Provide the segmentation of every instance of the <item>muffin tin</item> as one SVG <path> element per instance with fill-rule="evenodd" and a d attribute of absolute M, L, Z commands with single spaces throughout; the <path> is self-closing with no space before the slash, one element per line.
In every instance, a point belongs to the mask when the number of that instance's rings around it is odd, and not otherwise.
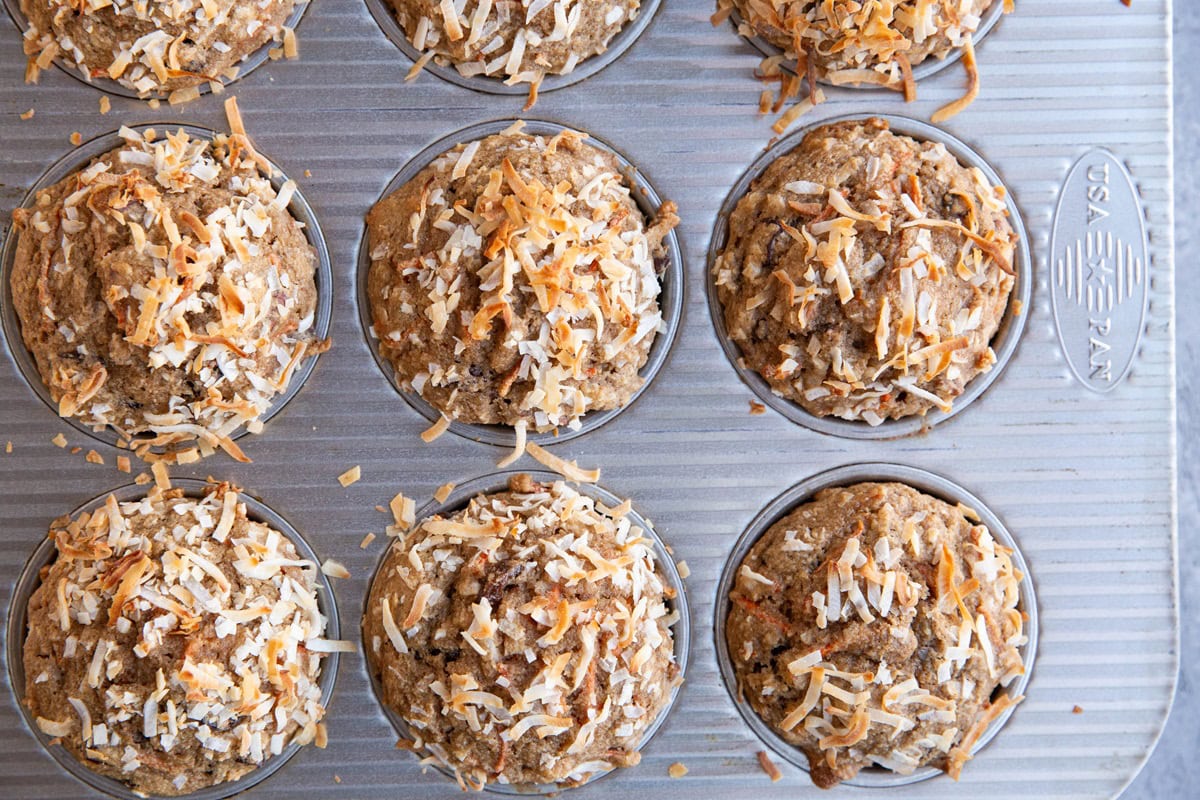
<path fill-rule="evenodd" d="M 752 415 L 750 393 L 724 355 L 707 308 L 705 253 L 724 198 L 772 140 L 771 118 L 757 115 L 759 53 L 725 24 L 712 28 L 710 0 L 671 0 L 649 16 L 636 44 L 587 81 L 542 95 L 531 116 L 587 131 L 625 155 L 664 197 L 678 202 L 684 268 L 679 334 L 659 373 L 636 402 L 602 426 L 550 448 L 558 455 L 604 471 L 599 482 L 652 520 L 674 559 L 688 562 L 692 636 L 686 683 L 639 765 L 568 793 L 572 797 L 816 797 L 805 772 L 776 756 L 784 778 L 772 784 L 754 759 L 767 748 L 739 714 L 721 679 L 713 632 L 720 576 L 742 531 L 781 491 L 841 465 L 880 462 L 924 469 L 970 489 L 1002 520 L 1028 561 L 1037 589 L 1037 660 L 1021 705 L 955 783 L 942 775 L 909 786 L 834 790 L 869 797 L 1112 797 L 1131 779 L 1151 748 L 1171 703 L 1176 667 L 1174 401 L 1168 2 L 1024 1 L 977 46 L 983 92 L 970 108 L 941 127 L 991 163 L 1019 202 L 1034 273 L 1020 346 L 996 381 L 967 411 L 923 432 L 885 440 L 854 439 L 813 431 L 771 409 Z M 172 476 L 232 480 L 292 522 L 320 554 L 345 563 L 353 577 L 331 581 L 341 607 L 357 613 L 384 548 L 390 515 L 377 512 L 399 490 L 423 503 L 439 485 L 493 473 L 504 449 L 450 434 L 426 445 L 417 437 L 429 422 L 405 402 L 376 365 L 359 319 L 356 259 L 365 214 L 403 164 L 456 130 L 519 115 L 520 97 L 496 97 L 426 76 L 404 83 L 411 62 L 380 31 L 364 1 L 314 4 L 299 29 L 301 59 L 268 63 L 232 86 L 255 143 L 296 177 L 327 238 L 331 262 L 332 346 L 283 412 L 241 443 L 254 464 L 236 464 L 222 454 L 172 470 Z M 1074 378 L 1058 343 L 1048 283 L 1049 241 L 1059 189 L 1074 161 L 1101 146 L 1130 168 L 1144 207 L 1152 257 L 1149 307 L 1136 362 L 1124 382 L 1106 395 L 1090 391 Z M 19 377 L 20 342 L 9 334 L 0 364 L 0 603 L 11 613 L 21 569 L 55 517 L 130 480 L 112 467 L 119 452 L 61 421 Z M 98 113 L 100 90 L 48 70 L 37 86 L 24 86 L 20 32 L 0 25 L 0 218 L 4 221 L 50 164 L 71 153 L 70 133 L 88 139 L 125 125 L 226 127 L 219 97 L 150 110 L 145 103 L 114 96 L 108 116 Z M 328 713 L 329 748 L 306 747 L 248 796 L 268 798 L 396 798 L 459 795 L 455 783 L 394 747 L 397 736 L 375 699 L 362 657 L 342 657 Z M 0 668 L 0 770 L 13 797 L 74 798 L 90 791 L 55 762 L 24 723 L 8 665 Z M 960 71 L 947 69 L 925 79 L 913 105 L 891 92 L 837 88 L 796 127 L 846 115 L 892 114 L 922 120 L 964 91 Z M 49 443 L 57 433 L 106 460 L 101 467 Z M 357 464 L 363 479 L 343 489 L 336 477 Z M 358 619 L 344 619 L 343 638 L 360 639 Z M 679 761 L 690 770 L 681 780 L 668 778 L 668 766 Z M 5 639 L 24 635 L 12 622 Z"/>

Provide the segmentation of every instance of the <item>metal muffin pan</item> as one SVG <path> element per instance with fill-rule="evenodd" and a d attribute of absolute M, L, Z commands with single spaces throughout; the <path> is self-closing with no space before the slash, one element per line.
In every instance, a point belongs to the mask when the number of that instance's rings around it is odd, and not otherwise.
<path fill-rule="evenodd" d="M 634 508 L 627 514 L 632 524 L 641 527 L 651 541 L 651 547 L 664 583 L 676 591 L 676 596 L 666 604 L 679 617 L 671 627 L 676 661 L 679 668 L 681 681 L 673 687 L 666 706 L 643 734 L 639 749 L 647 744 L 663 725 L 676 703 L 685 679 L 690 647 L 691 622 L 688 606 L 686 586 L 666 545 L 648 521 Z M 416 525 L 435 515 L 448 516 L 464 509 L 472 498 L 507 490 L 509 477 L 523 473 L 542 483 L 552 483 L 563 478 L 556 473 L 543 470 L 526 469 L 495 472 L 457 484 L 444 502 L 431 501 L 416 511 Z M 487 783 L 484 790 L 507 795 L 548 794 L 565 790 L 553 785 L 534 787 L 519 787 L 507 784 Z M 576 485 L 580 493 L 613 508 L 625 500 L 594 484 Z M 401 738 L 410 740 L 414 738 L 405 720 L 390 707 L 384 707 L 380 701 L 383 712 Z M 440 764 L 434 767 L 446 777 L 448 788 L 458 789 L 453 773 Z M 371 578 L 373 582 L 395 540 L 390 540 L 381 554 Z M 382 693 L 376 676 L 371 675 L 372 690 L 376 698 L 381 698 Z M 588 786 L 622 770 L 613 769 L 588 781 Z M 364 618 L 367 610 L 364 596 L 362 611 Z M 415 762 L 418 756 L 409 754 Z"/>
<path fill-rule="evenodd" d="M 56 416 L 58 407 L 42 378 L 32 354 L 25 348 L 12 294 L 11 277 L 19 236 L 6 236 L 0 256 L 0 323 L 21 375 L 29 386 Z M 328 250 L 318 220 L 298 188 L 287 206 L 291 216 L 302 224 L 305 235 L 314 251 L 317 299 L 312 329 L 316 340 L 323 340 L 329 336 L 332 305 L 332 273 Z M 19 206 L 32 209 L 39 193 L 87 166 L 92 160 L 121 146 L 126 141 L 115 131 L 92 138 L 59 159 L 35 182 Z M 291 377 L 286 391 L 278 395 L 260 419 L 265 423 L 275 416 L 300 389 L 312 371 L 318 358 L 318 354 L 306 358 L 298 365 Z M 214 139 L 214 131 L 203 127 L 174 123 L 131 125 L 139 133 L 152 128 L 162 135 L 182 129 L 194 138 Z M 124 439 L 111 427 L 93 429 L 76 416 L 65 418 L 71 426 L 105 444 L 115 446 Z M 270 181 L 277 192 L 289 176 L 267 157 L 272 170 Z M 243 425 L 231 436 L 235 441 L 248 433 Z"/>
<path fill-rule="evenodd" d="M 636 41 L 649 24 L 660 7 L 662 0 L 643 0 L 636 17 L 624 25 L 610 41 L 605 51 L 583 60 L 568 74 L 547 74 L 539 88 L 539 92 L 547 92 L 573 85 L 601 71 L 610 63 L 621 57 Z M 445 81 L 480 92 L 501 95 L 527 96 L 531 86 L 527 83 L 506 84 L 504 75 L 499 77 L 483 75 L 466 76 L 459 72 L 449 60 L 442 57 L 433 57 L 424 67 L 422 72 L 430 72 Z M 423 54 L 413 45 L 394 13 L 391 0 L 364 0 L 372 16 L 382 32 L 402 53 L 407 60 L 406 67 L 411 67 Z"/>
<path fill-rule="evenodd" d="M 66 63 L 61 57 L 53 59 L 53 65 L 79 82 L 113 96 L 131 98 L 145 98 L 156 97 L 165 99 L 167 93 L 151 93 L 141 96 L 134 90 L 106 76 L 86 78 L 74 64 Z M 235 83 L 269 60 L 269 51 L 278 45 L 273 42 L 269 42 L 247 55 L 238 65 L 239 69 L 236 79 L 223 83 L 227 90 L 233 87 Z M 13 22 L 22 34 L 29 26 L 27 19 L 21 8 L 21 0 L 3 0 L 4 6 Z M 284 23 L 286 27 L 296 29 L 308 8 L 310 0 L 298 0 Z M 207 82 L 197 87 L 202 95 L 211 94 L 211 88 Z M 297 29 L 297 36 L 303 35 Z"/>
<path fill-rule="evenodd" d="M 667 262 L 660 277 L 659 305 L 664 329 L 656 334 L 645 363 L 639 373 L 644 382 L 625 406 L 616 409 L 589 411 L 581 418 L 579 429 L 564 426 L 552 431 L 530 432 L 526 440 L 543 445 L 566 441 L 593 430 L 611 419 L 637 400 L 649 385 L 666 361 L 678 330 L 682 311 L 684 260 L 676 232 L 671 230 L 666 237 Z M 359 319 L 377 365 L 405 401 L 432 425 L 443 415 L 418 393 L 402 386 L 391 363 L 381 353 L 374 331 L 370 299 L 367 292 L 368 276 L 371 263 L 368 232 L 365 226 L 357 253 L 357 300 Z M 451 134 L 426 148 L 405 164 L 379 196 L 380 202 L 399 189 L 440 156 L 458 145 L 499 133 L 513 125 L 515 118 L 478 124 Z M 586 142 L 615 156 L 628 182 L 632 197 L 648 220 L 653 219 L 663 201 L 641 170 L 620 153 L 590 133 L 581 131 L 588 134 Z M 448 430 L 453 434 L 477 441 L 511 448 L 517 440 L 512 426 L 474 424 L 453 420 Z M 523 132 L 534 135 L 553 136 L 569 127 L 560 124 L 527 118 Z"/>
<path fill-rule="evenodd" d="M 671 355 L 639 401 L 588 434 L 550 447 L 558 455 L 604 471 L 599 482 L 650 518 L 677 560 L 687 561 L 692 632 L 686 685 L 638 766 L 570 792 L 571 798 L 822 797 L 802 770 L 776 757 L 784 778 L 771 784 L 754 759 L 765 746 L 737 712 L 721 678 L 712 634 L 718 581 L 738 537 L 768 502 L 790 486 L 842 464 L 884 462 L 921 468 L 968 487 L 1013 530 L 1036 580 L 1039 620 L 1037 665 L 1018 711 L 954 782 L 945 776 L 902 787 L 835 790 L 870 798 L 1095 798 L 1115 796 L 1137 771 L 1160 731 L 1173 695 L 1177 657 L 1169 33 L 1167 0 L 1096 4 L 1093 0 L 1024 0 L 978 50 L 983 87 L 978 101 L 942 127 L 990 162 L 1020 200 L 1035 274 L 1022 343 L 995 384 L 964 413 L 918 436 L 865 441 L 818 433 L 774 413 L 751 415 L 752 394 L 728 365 L 707 310 L 705 253 L 724 197 L 772 139 L 771 118 L 757 115 L 759 54 L 726 25 L 711 26 L 711 0 L 672 0 L 661 5 L 636 44 L 602 71 L 569 89 L 545 93 L 530 114 L 594 134 L 646 170 L 663 196 L 678 202 L 684 252 L 683 313 Z M 333 262 L 332 347 L 282 414 L 242 445 L 254 464 L 238 464 L 222 454 L 171 470 L 173 476 L 228 479 L 268 499 L 323 555 L 344 563 L 353 577 L 332 582 L 342 608 L 360 608 L 391 517 L 374 510 L 400 490 L 421 502 L 439 486 L 493 472 L 501 449 L 449 434 L 426 446 L 417 436 L 429 423 L 407 406 L 375 363 L 358 317 L 356 260 L 366 213 L 404 162 L 455 130 L 516 114 L 515 101 L 435 80 L 403 81 L 411 65 L 382 34 L 363 1 L 315 3 L 299 32 L 301 59 L 270 62 L 232 88 L 256 145 L 288 166 L 320 220 Z M 1133 369 L 1122 384 L 1102 396 L 1074 378 L 1059 345 L 1050 300 L 1048 246 L 1056 201 L 1071 165 L 1094 147 L 1104 147 L 1127 165 L 1137 184 L 1151 247 L 1149 309 Z M 6 337 L 0 376 L 0 604 L 9 609 L 21 567 L 55 516 L 129 479 L 111 468 L 117 449 L 97 445 L 107 464 L 99 467 L 48 443 L 59 432 L 86 448 L 84 437 L 56 416 L 18 376 L 18 343 Z M 153 111 L 139 101 L 113 97 L 111 114 L 98 114 L 96 90 L 50 70 L 36 87 L 22 84 L 24 59 L 16 26 L 0 27 L 0 223 L 47 167 L 69 151 L 71 131 L 90 137 L 126 124 L 169 121 L 226 129 L 220 97 Z M 328 713 L 329 748 L 306 748 L 248 795 L 254 798 L 388 800 L 460 796 L 443 775 L 395 749 L 396 733 L 377 703 L 361 656 L 344 656 Z M 75 799 L 85 793 L 29 733 L 11 691 L 0 691 L 0 769 L 8 796 Z M 797 123 L 884 113 L 923 119 L 964 91 L 961 76 L 951 69 L 925 80 L 913 105 L 892 92 L 826 88 L 827 101 Z M 336 477 L 357 463 L 363 479 L 344 489 Z M 676 761 L 690 770 L 682 780 L 666 777 Z M 348 623 L 341 635 L 357 642 L 360 626 Z M 379 538 L 360 550 L 367 531 Z"/>
<path fill-rule="evenodd" d="M 40 730 L 24 704 L 25 682 L 23 655 L 28 603 L 40 584 L 40 571 L 54 562 L 57 552 L 54 541 L 44 537 L 26 563 L 20 575 L 6 621 L 5 647 L 11 688 L 28 730 L 63 769 L 93 789 L 123 800 L 138 800 L 145 797 L 132 791 L 124 784 L 88 769 L 63 747 L 51 744 L 51 738 Z M 286 520 L 258 499 L 241 492 L 238 499 L 246 505 L 247 516 L 280 532 L 294 545 L 300 557 L 311 561 L 319 609 L 326 618 L 326 639 L 340 639 L 339 617 L 333 590 L 328 579 L 320 570 L 321 560 L 301 534 Z M 180 796 L 181 800 L 223 800 L 257 785 L 283 767 L 302 747 L 293 743 L 284 748 L 281 753 L 266 760 L 261 767 L 234 781 L 216 785 Z M 144 499 L 152 487 L 128 484 L 98 496 L 70 512 L 72 517 L 102 508 L 110 494 L 122 502 Z M 318 682 L 321 689 L 322 704 L 328 707 L 333 691 L 338 669 L 339 653 L 333 652 L 324 656 Z M 193 478 L 173 481 L 173 488 L 181 488 L 188 497 L 201 497 L 209 484 Z"/>
<path fill-rule="evenodd" d="M 986 391 L 1000 376 L 1015 352 L 1026 322 L 1033 282 L 1033 275 L 1028 238 L 1018 203 L 994 169 L 970 146 L 938 127 L 906 117 L 889 114 L 858 115 L 853 114 L 809 123 L 785 137 L 754 161 L 731 190 L 721 209 L 709 244 L 706 281 L 709 311 L 718 337 L 729 361 L 741 378 L 763 402 L 792 421 L 822 433 L 853 438 L 880 439 L 916 434 L 958 414 Z M 759 373 L 744 364 L 738 346 L 727 336 L 722 306 L 715 283 L 714 264 L 727 242 L 729 217 L 753 183 L 775 160 L 797 147 L 808 134 L 826 124 L 865 119 L 871 116 L 884 119 L 892 132 L 918 140 L 940 143 L 963 165 L 980 169 L 992 185 L 1006 188 L 1005 196 L 1009 222 L 1017 238 L 1014 254 L 1015 283 L 1000 324 L 991 342 L 997 360 L 989 371 L 973 378 L 948 412 L 935 408 L 925 414 L 885 420 L 874 427 L 865 422 L 815 415 L 795 402 L 777 395 Z"/>
<path fill-rule="evenodd" d="M 1023 695 L 1033 672 L 1037 645 L 1038 617 L 1034 583 L 1016 541 L 996 515 L 974 495 L 951 480 L 921 469 L 886 463 L 862 463 L 836 468 L 816 475 L 790 488 L 769 503 L 755 518 L 737 541 L 722 573 L 715 602 L 714 638 L 721 675 L 733 701 L 745 722 L 774 752 L 801 769 L 808 771 L 808 756 L 777 733 L 759 717 L 748 703 L 740 700 L 735 669 L 727 647 L 725 631 L 729 608 L 728 596 L 735 586 L 737 570 L 755 543 L 777 522 L 810 500 L 823 489 L 845 487 L 864 482 L 895 482 L 905 484 L 951 504 L 962 504 L 974 510 L 998 543 L 1012 550 L 1013 568 L 1021 572 L 1019 609 L 1026 615 L 1024 631 L 1027 641 L 1020 649 L 1025 672 L 999 691 L 1016 698 Z M 869 767 L 842 783 L 849 786 L 880 788 L 905 786 L 941 775 L 942 771 L 932 767 L 921 767 L 906 775 L 877 767 Z M 973 756 L 979 753 L 1002 729 L 1019 705 L 1005 710 L 982 734 L 972 750 Z"/>

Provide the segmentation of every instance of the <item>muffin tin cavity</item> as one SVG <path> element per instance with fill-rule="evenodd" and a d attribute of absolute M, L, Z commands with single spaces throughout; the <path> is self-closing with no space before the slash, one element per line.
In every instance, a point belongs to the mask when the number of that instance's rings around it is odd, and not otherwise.
<path fill-rule="evenodd" d="M 577 430 L 562 426 L 555 430 L 528 433 L 528 441 L 543 445 L 564 442 L 596 429 L 632 405 L 647 390 L 666 361 L 680 325 L 683 302 L 683 256 L 676 230 L 671 230 L 664 238 L 665 264 L 659 277 L 660 291 L 658 299 L 663 328 L 656 333 L 645 364 L 638 372 L 643 382 L 623 408 L 587 411 L 581 418 Z M 369 234 L 365 226 L 357 254 L 357 293 L 358 313 L 363 332 L 376 363 L 393 387 L 415 411 L 432 424 L 441 418 L 441 413 L 415 391 L 403 388 L 392 365 L 381 352 L 374 328 L 368 288 L 368 275 L 371 265 Z M 514 124 L 514 120 L 499 120 L 465 128 L 431 144 L 410 160 L 382 191 L 380 199 L 388 197 L 441 155 L 459 145 L 502 132 Z M 586 131 L 578 131 L 587 134 L 585 143 L 615 155 L 638 208 L 648 221 L 654 218 L 663 200 L 638 167 L 619 152 Z M 512 426 L 474 424 L 451 420 L 449 431 L 464 438 L 510 448 L 517 440 Z M 570 128 L 556 123 L 528 119 L 521 133 L 550 137 Z"/>
<path fill-rule="evenodd" d="M 53 540 L 44 537 L 26 563 L 17 581 L 6 621 L 6 655 L 14 706 L 19 709 L 29 732 L 61 768 L 96 791 L 124 800 L 145 798 L 122 783 L 97 773 L 86 767 L 62 746 L 52 744 L 51 737 L 39 728 L 24 701 L 27 676 L 24 671 L 23 650 L 28 628 L 27 612 L 30 599 L 41 583 L 41 570 L 54 562 L 57 551 Z M 321 560 L 302 535 L 284 518 L 261 501 L 240 491 L 238 501 L 245 504 L 248 518 L 266 525 L 282 534 L 294 545 L 299 557 L 311 563 L 319 610 L 326 619 L 325 638 L 330 640 L 340 639 L 340 625 L 334 593 L 328 578 L 320 569 Z M 180 800 L 223 800 L 258 785 L 279 771 L 302 747 L 295 743 L 285 746 L 280 754 L 267 759 L 260 766 L 239 779 L 212 786 L 180 796 Z M 120 502 L 136 501 L 147 496 L 147 487 L 129 484 L 104 493 L 69 512 L 72 517 L 102 508 L 111 494 Z M 321 704 L 328 710 L 338 672 L 339 652 L 331 652 L 323 656 L 318 682 L 321 692 Z M 182 489 L 186 497 L 195 498 L 202 496 L 211 484 L 195 479 L 175 479 L 172 487 Z"/>
<path fill-rule="evenodd" d="M 565 74 L 547 74 L 539 86 L 539 92 L 544 93 L 573 85 L 599 72 L 622 56 L 638 39 L 650 24 L 658 11 L 663 0 L 644 0 L 635 18 L 627 22 L 611 39 L 605 51 L 581 60 L 573 70 Z M 463 87 L 487 94 L 525 96 L 530 93 L 530 85 L 524 82 L 511 84 L 505 82 L 506 76 L 464 75 L 448 59 L 436 57 L 426 62 L 422 71 L 432 73 L 442 80 Z M 365 0 L 368 10 L 386 37 L 414 64 L 422 58 L 422 52 L 415 47 L 396 17 L 389 0 Z M 552 13 L 554 9 L 546 8 L 541 13 Z M 473 13 L 475 6 L 471 6 L 467 12 Z"/>
<path fill-rule="evenodd" d="M 53 59 L 53 65 L 78 81 L 113 96 L 129 98 L 166 98 L 170 93 L 153 91 L 143 94 L 104 75 L 85 77 L 81 69 L 72 62 L 67 63 L 61 55 Z M 239 73 L 232 79 L 225 79 L 221 82 L 227 89 L 272 58 L 270 51 L 283 48 L 281 43 L 270 41 L 247 54 L 237 65 Z M 21 7 L 21 0 L 3 0 L 4 6 L 16 27 L 23 33 L 29 28 L 29 22 Z M 296 29 L 309 7 L 311 0 L 298 0 L 282 25 L 286 28 Z M 212 94 L 209 82 L 203 82 L 196 87 L 201 95 Z M 299 42 L 301 50 L 304 42 Z M 42 3 L 46 0 L 34 0 Z"/>
<path fill-rule="evenodd" d="M 947 478 L 914 467 L 884 463 L 863 463 L 843 466 L 816 475 L 797 484 L 768 503 L 751 522 L 735 544 L 722 572 L 715 599 L 714 641 L 720 674 L 732 702 L 748 727 L 766 746 L 793 765 L 807 772 L 810 764 L 805 753 L 782 738 L 739 696 L 738 683 L 725 633 L 730 604 L 729 598 L 743 560 L 757 541 L 773 525 L 810 500 L 821 490 L 865 482 L 898 482 L 953 505 L 962 504 L 974 510 L 980 523 L 986 526 L 998 544 L 1010 549 L 1013 569 L 1021 573 L 1018 608 L 1024 617 L 1025 643 L 1018 648 L 1025 672 L 995 691 L 1016 698 L 1024 695 L 1033 671 L 1038 639 L 1038 611 L 1033 580 L 1016 542 L 997 516 L 973 494 Z M 868 767 L 842 784 L 871 788 L 899 787 L 943 775 L 941 769 L 922 766 L 907 776 L 879 767 Z M 978 739 L 971 752 L 976 756 L 1001 730 L 1016 709 L 1009 707 L 998 716 Z M 963 769 L 968 774 L 980 766 L 969 761 Z"/>
<path fill-rule="evenodd" d="M 669 717 L 686 680 L 690 649 L 691 620 L 684 582 L 666 545 L 650 523 L 634 507 L 626 516 L 632 526 L 640 527 L 649 540 L 658 571 L 665 586 L 675 591 L 675 596 L 667 601 L 667 608 L 677 616 L 671 627 L 675 657 L 679 678 L 672 687 L 668 702 L 644 731 L 637 750 L 643 751 Z M 416 511 L 414 527 L 433 515 L 447 517 L 463 509 L 472 498 L 482 495 L 509 491 L 509 479 L 517 475 L 527 475 L 538 483 L 549 484 L 563 479 L 559 474 L 543 470 L 512 470 L 492 473 L 458 484 L 443 502 L 431 501 Z M 375 698 L 382 712 L 402 739 L 413 741 L 413 732 L 402 717 L 382 702 L 383 692 L 377 677 L 368 664 L 367 669 Z M 483 788 L 501 794 L 552 794 L 565 790 L 561 785 L 519 786 L 488 781 Z M 570 487 L 610 508 L 615 508 L 625 501 L 595 484 L 581 484 Z M 389 547 L 385 548 L 372 574 L 363 608 L 365 619 L 370 592 L 391 549 L 389 541 Z M 589 786 L 614 774 L 637 773 L 644 767 L 634 766 L 628 769 L 616 768 L 590 778 L 582 786 Z M 430 763 L 449 780 L 449 786 L 457 786 L 454 772 L 435 760 Z"/>
<path fill-rule="evenodd" d="M 0 320 L 5 338 L 22 377 L 52 415 L 58 417 L 58 406 L 43 380 L 33 357 L 24 344 L 12 292 L 11 279 L 19 236 L 8 235 L 0 256 Z M 331 262 L 324 237 L 314 212 L 298 188 L 292 195 L 287 208 L 290 215 L 302 225 L 302 231 L 315 253 L 315 272 L 316 302 L 311 331 L 316 342 L 329 338 L 333 299 Z M 115 131 L 85 142 L 52 165 L 34 184 L 23 200 L 22 207 L 33 208 L 39 193 L 87 166 L 91 160 L 123 145 L 126 141 Z M 257 419 L 262 423 L 269 422 L 299 392 L 316 365 L 319 355 L 307 355 L 295 366 L 286 390 L 273 398 L 267 410 Z M 94 429 L 78 417 L 71 416 L 63 419 L 74 428 L 100 442 L 115 447 L 125 439 L 113 428 Z M 182 130 L 195 139 L 212 139 L 216 134 L 210 129 L 181 124 L 130 125 L 138 133 L 153 129 L 160 135 Z M 270 181 L 277 193 L 288 179 L 287 175 L 268 159 L 271 169 Z M 247 433 L 246 426 L 241 426 L 230 437 L 236 441 Z M 131 440 L 135 445 L 140 438 L 150 438 L 146 435 Z"/>
<path fill-rule="evenodd" d="M 733 187 L 720 209 L 709 244 L 705 282 L 709 310 L 719 343 L 737 374 L 762 402 L 793 422 L 820 433 L 855 439 L 891 439 L 923 432 L 960 413 L 998 380 L 1016 351 L 1028 314 L 1033 281 L 1030 247 L 1019 207 L 1011 192 L 1004 188 L 1009 223 L 1017 239 L 1013 260 L 1015 283 L 997 330 L 990 343 L 997 359 L 991 368 L 968 382 L 962 394 L 955 398 L 949 412 L 934 408 L 926 414 L 885 420 L 875 427 L 864 421 L 817 416 L 796 403 L 777 395 L 759 373 L 744 364 L 740 350 L 727 333 L 722 304 L 718 295 L 714 266 L 727 241 L 730 216 L 751 185 L 778 157 L 791 151 L 814 129 L 833 123 L 878 118 L 886 121 L 893 133 L 922 141 L 941 143 L 963 166 L 978 168 L 995 188 L 1005 185 L 992 167 L 971 147 L 943 130 L 923 122 L 899 116 L 884 114 L 866 116 L 854 114 L 814 122 L 784 138 L 754 161 Z"/>

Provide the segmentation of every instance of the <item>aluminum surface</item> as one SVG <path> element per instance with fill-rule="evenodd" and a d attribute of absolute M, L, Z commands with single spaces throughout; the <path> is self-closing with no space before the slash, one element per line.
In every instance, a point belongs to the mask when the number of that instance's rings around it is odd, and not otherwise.
<path fill-rule="evenodd" d="M 635 767 L 568 794 L 571 798 L 824 797 L 802 771 L 779 761 L 785 779 L 772 785 L 754 760 L 762 744 L 736 713 L 718 673 L 711 635 L 717 581 L 738 536 L 765 505 L 791 485 L 838 465 L 878 460 L 925 468 L 968 488 L 1005 522 L 1033 570 L 1041 610 L 1037 665 L 1022 706 L 955 784 L 943 776 L 902 788 L 838 790 L 864 797 L 1098 798 L 1115 796 L 1143 762 L 1170 705 L 1176 666 L 1173 300 L 1167 0 L 1138 0 L 1128 9 L 1115 0 L 1024 0 L 977 47 L 984 89 L 975 105 L 943 126 L 993 165 L 1020 202 L 1034 258 L 1035 284 L 1022 341 L 1004 374 L 970 409 L 921 436 L 885 441 L 851 440 L 810 431 L 773 412 L 751 417 L 748 391 L 720 350 L 704 299 L 705 253 L 721 200 L 771 139 L 770 120 L 756 115 L 759 86 L 751 75 L 762 55 L 725 25 L 711 27 L 709 0 L 668 0 L 627 53 L 585 82 L 543 95 L 530 115 L 589 130 L 634 161 L 659 192 L 679 203 L 686 262 L 683 323 L 667 363 L 639 401 L 599 429 L 553 449 L 603 471 L 601 485 L 633 501 L 692 572 L 687 582 L 693 634 L 688 680 L 671 715 Z M 243 439 L 251 466 L 218 455 L 172 474 L 234 480 L 298 526 L 318 554 L 345 562 L 353 578 L 335 582 L 345 636 L 359 637 L 354 618 L 385 539 L 359 550 L 365 532 L 381 534 L 387 518 L 373 509 L 399 491 L 423 499 L 439 485 L 491 473 L 503 449 L 448 435 L 427 446 L 417 436 L 428 423 L 399 397 L 373 361 L 356 314 L 355 258 L 365 213 L 400 166 L 429 144 L 467 125 L 519 115 L 524 99 L 472 92 L 428 74 L 404 84 L 411 63 L 386 39 L 360 0 L 323 0 L 309 8 L 299 27 L 300 61 L 267 63 L 232 86 L 257 145 L 298 181 L 323 228 L 334 267 L 333 349 L 322 357 L 302 390 L 260 435 Z M 1149 308 L 1140 350 L 1127 379 L 1108 395 L 1089 391 L 1073 377 L 1056 339 L 1046 259 L 1055 203 L 1070 166 L 1091 147 L 1105 147 L 1130 168 L 1145 208 L 1151 256 Z M 112 468 L 116 449 L 95 443 L 52 414 L 20 378 L 10 350 L 0 357 L 0 445 L 12 440 L 12 454 L 0 453 L 0 603 L 7 609 L 17 576 L 54 517 L 129 479 Z M 70 132 L 90 138 L 125 124 L 183 122 L 218 128 L 225 124 L 218 97 L 174 108 L 114 97 L 109 115 L 98 114 L 100 91 L 50 69 L 35 87 L 21 84 L 24 60 L 16 26 L 0 25 L 0 213 L 5 217 L 48 166 L 70 150 Z M 343 657 L 329 714 L 329 749 L 305 748 L 251 797 L 402 798 L 457 796 L 457 787 L 393 747 L 396 736 L 375 701 L 361 657 Z M 22 723 L 11 690 L 0 689 L 0 770 L 10 797 L 75 798 L 89 791 L 57 766 Z M 963 91 L 962 72 L 950 67 L 921 83 L 919 101 L 909 106 L 888 92 L 826 88 L 829 100 L 800 124 L 845 114 L 892 113 L 923 119 Z M 48 442 L 59 431 L 74 445 L 98 448 L 108 464 L 94 466 Z M 335 477 L 361 463 L 364 479 L 343 490 Z M 690 769 L 686 779 L 669 780 L 666 766 L 679 760 Z"/>

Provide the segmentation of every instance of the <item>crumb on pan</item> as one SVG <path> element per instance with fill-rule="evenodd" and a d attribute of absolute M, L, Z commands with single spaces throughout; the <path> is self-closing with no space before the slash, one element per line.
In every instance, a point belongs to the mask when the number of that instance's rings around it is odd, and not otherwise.
<path fill-rule="evenodd" d="M 337 480 L 343 488 L 348 487 L 360 480 L 362 474 L 360 465 L 355 465 L 338 476 Z"/>
<path fill-rule="evenodd" d="M 567 461 L 551 453 L 535 443 L 529 443 L 526 447 L 527 451 L 533 458 L 552 470 L 573 481 L 583 483 L 594 483 L 600 479 L 600 469 L 581 469 L 575 461 Z"/>
<path fill-rule="evenodd" d="M 757 754 L 757 759 L 761 768 L 768 776 L 772 782 L 777 782 L 782 778 L 782 774 L 779 768 L 771 759 L 766 751 L 759 750 Z"/>

